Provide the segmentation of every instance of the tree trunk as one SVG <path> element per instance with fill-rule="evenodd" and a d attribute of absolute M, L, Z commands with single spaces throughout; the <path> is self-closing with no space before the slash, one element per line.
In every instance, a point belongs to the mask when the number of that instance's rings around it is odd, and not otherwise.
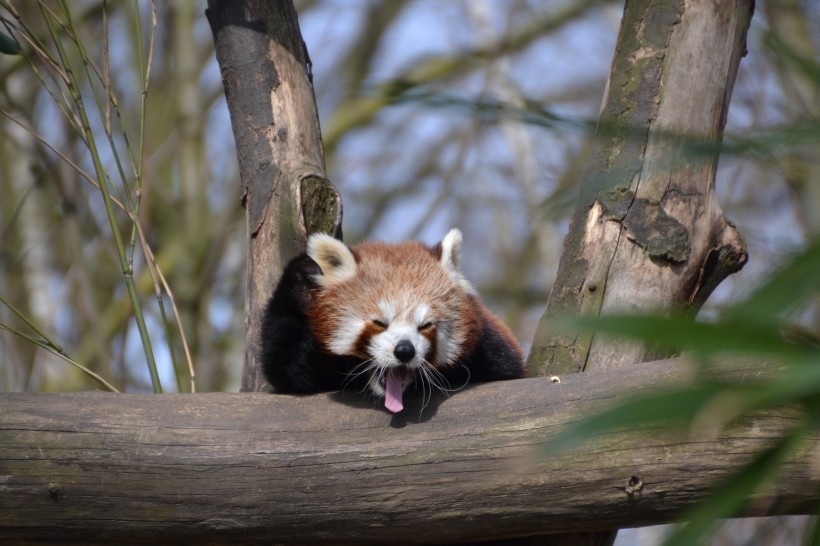
<path fill-rule="evenodd" d="M 266 2 L 261 0 L 209 0 L 206 13 L 212 29 L 236 142 L 242 188 L 242 203 L 246 210 L 248 240 L 245 324 L 245 354 L 241 391 L 261 391 L 266 384 L 256 359 L 260 317 L 283 268 L 291 258 L 303 251 L 307 235 L 315 231 L 323 231 L 341 237 L 341 198 L 326 177 L 321 138 L 311 78 L 309 57 L 299 29 L 296 12 L 291 1 Z"/>
<path fill-rule="evenodd" d="M 539 323 L 528 360 L 529 375 L 562 374 L 638 363 L 663 356 L 645 345 L 559 328 L 549 319 L 570 314 L 593 315 L 630 312 L 667 312 L 697 309 L 722 280 L 746 264 L 746 247 L 732 224 L 726 220 L 716 200 L 714 189 L 718 145 L 722 139 L 728 108 L 753 9 L 754 0 L 716 2 L 673 0 L 635 0 L 626 3 L 607 89 L 580 194 L 545 314 Z M 545 537 L 532 543 L 556 546 L 567 544 L 612 545 L 617 532 Z M 708 149 L 709 153 L 695 153 L 695 148 Z"/>
<path fill-rule="evenodd" d="M 672 0 L 627 1 L 609 81 L 590 159 L 583 180 L 579 204 L 572 218 L 559 269 L 545 313 L 537 331 L 528 364 L 532 374 L 564 373 L 643 362 L 655 356 L 648 347 L 601 337 L 551 329 L 549 318 L 569 314 L 600 315 L 605 313 L 695 311 L 721 281 L 744 265 L 747 258 L 745 247 L 733 225 L 724 216 L 715 198 L 714 184 L 718 148 L 722 138 L 729 103 L 753 8 L 753 0 L 739 0 L 720 2 Z"/>
<path fill-rule="evenodd" d="M 408 397 L 408 408 L 400 415 L 387 414 L 354 392 L 303 397 L 260 394 L 111 395 L 106 393 L 0 395 L 0 542 L 164 543 L 437 543 L 512 537 L 529 534 L 624 527 L 671 521 L 683 509 L 710 495 L 713 487 L 795 426 L 794 410 L 762 412 L 723 431 L 699 436 L 662 429 L 606 433 L 567 453 L 549 444 L 564 426 L 605 407 L 626 393 L 646 394 L 658 389 L 687 383 L 695 369 L 679 359 L 567 377 L 558 385 L 543 377 L 478 385 L 448 398 L 437 397 L 422 411 L 417 396 Z M 754 495 L 747 515 L 812 513 L 820 499 L 814 455 L 820 447 L 817 433 L 786 464 L 777 482 Z M 771 364 L 726 361 L 719 367 L 721 378 L 750 383 L 781 372 Z"/>

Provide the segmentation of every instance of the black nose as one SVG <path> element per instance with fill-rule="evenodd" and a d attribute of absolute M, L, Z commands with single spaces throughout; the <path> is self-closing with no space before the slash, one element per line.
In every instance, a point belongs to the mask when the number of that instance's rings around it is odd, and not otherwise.
<path fill-rule="evenodd" d="M 403 363 L 407 363 L 414 357 L 416 352 L 414 346 L 409 340 L 405 339 L 400 341 L 396 346 L 394 350 L 394 355 L 399 361 Z"/>

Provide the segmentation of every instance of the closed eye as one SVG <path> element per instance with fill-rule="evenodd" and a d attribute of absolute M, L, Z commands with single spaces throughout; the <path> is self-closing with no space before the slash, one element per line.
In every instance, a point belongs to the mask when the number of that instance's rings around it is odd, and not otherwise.
<path fill-rule="evenodd" d="M 426 322 L 418 326 L 418 331 L 423 331 L 431 329 L 434 325 L 432 322 Z"/>
<path fill-rule="evenodd" d="M 384 322 L 380 320 L 374 319 L 373 318 L 372 323 L 376 326 L 383 329 L 387 329 L 388 325 Z"/>

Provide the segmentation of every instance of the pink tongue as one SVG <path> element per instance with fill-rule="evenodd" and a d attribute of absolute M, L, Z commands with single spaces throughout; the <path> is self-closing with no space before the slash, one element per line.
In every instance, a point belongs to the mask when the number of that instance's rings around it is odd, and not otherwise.
<path fill-rule="evenodd" d="M 402 380 L 400 375 L 393 370 L 388 370 L 385 377 L 386 390 L 385 403 L 385 407 L 391 412 L 396 413 L 403 410 L 402 397 Z"/>

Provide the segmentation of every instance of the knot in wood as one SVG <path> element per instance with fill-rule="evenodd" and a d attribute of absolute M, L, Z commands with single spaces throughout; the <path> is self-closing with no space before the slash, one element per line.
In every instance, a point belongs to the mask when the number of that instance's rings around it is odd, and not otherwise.
<path fill-rule="evenodd" d="M 48 488 L 49 496 L 55 503 L 59 501 L 61 491 L 57 483 L 50 483 Z"/>
<path fill-rule="evenodd" d="M 643 486 L 641 478 L 637 476 L 632 476 L 628 481 L 627 486 L 623 489 L 628 495 L 632 495 L 641 491 Z"/>

